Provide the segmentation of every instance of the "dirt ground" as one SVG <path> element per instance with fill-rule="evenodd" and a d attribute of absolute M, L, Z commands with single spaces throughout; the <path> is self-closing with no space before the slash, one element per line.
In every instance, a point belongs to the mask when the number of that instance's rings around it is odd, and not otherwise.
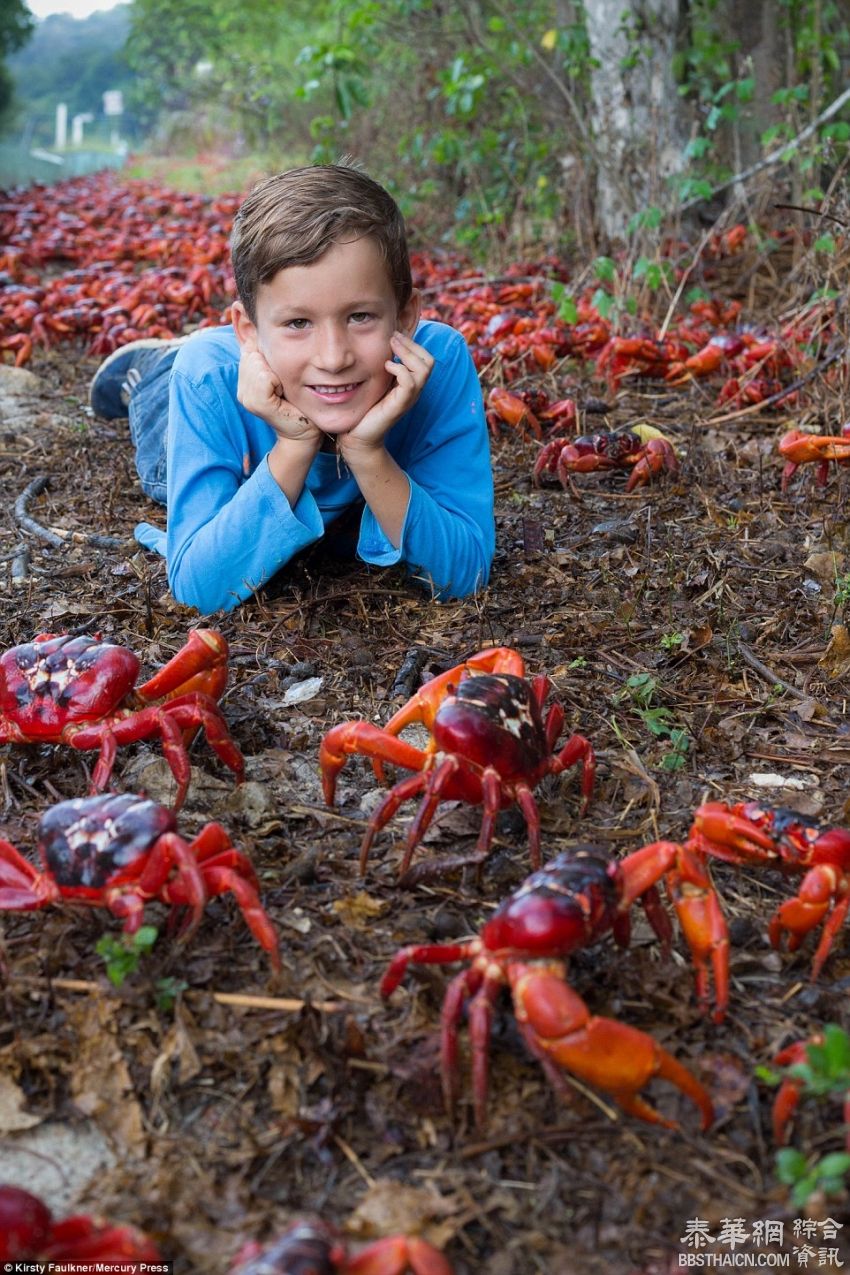
<path fill-rule="evenodd" d="M 570 978 L 591 1009 L 649 1032 L 705 1082 L 718 1108 L 715 1127 L 701 1135 L 693 1106 L 667 1084 L 653 1084 L 650 1096 L 682 1132 L 641 1124 L 583 1085 L 557 1096 L 519 1038 L 506 999 L 494 1023 L 489 1124 L 475 1130 L 464 1054 L 464 1097 L 453 1123 L 443 1111 L 439 1082 L 439 1008 L 451 970 L 417 967 L 387 1004 L 377 995 L 381 974 L 398 945 L 471 935 L 530 871 L 523 820 L 505 812 L 480 883 L 457 875 L 405 892 L 395 882 L 412 803 L 377 837 L 364 880 L 358 874 L 358 847 L 377 784 L 368 763 L 352 758 L 342 775 L 335 809 L 323 805 L 316 758 L 323 732 L 350 717 L 383 722 L 418 684 L 393 692 L 412 651 L 425 678 L 492 644 L 518 648 L 532 674 L 549 673 L 571 729 L 591 738 L 600 761 L 595 796 L 583 819 L 575 773 L 539 787 L 544 857 L 585 842 L 617 855 L 660 837 L 683 839 L 700 801 L 758 799 L 794 807 L 826 826 L 847 822 L 850 667 L 831 631 L 845 619 L 840 583 L 850 570 L 847 511 L 850 474 L 834 466 L 824 489 L 806 466 L 782 495 L 776 442 L 791 420 L 837 433 L 847 386 L 842 376 L 810 382 L 798 407 L 742 413 L 716 406 L 717 387 L 626 380 L 615 395 L 588 380 L 579 394 L 601 400 L 589 428 L 653 423 L 674 442 L 682 470 L 626 495 L 624 473 L 579 476 L 575 493 L 531 483 L 537 445 L 506 429 L 493 445 L 499 549 L 487 593 L 464 602 L 434 603 L 402 575 L 308 556 L 255 600 L 215 620 L 231 644 L 231 679 L 222 708 L 247 761 L 247 782 L 237 789 L 201 738 L 192 746 L 193 782 L 179 823 L 191 835 L 215 816 L 256 863 L 268 912 L 280 928 L 285 973 L 275 980 L 231 899 L 213 901 L 192 944 L 180 949 L 166 935 L 164 908 L 148 909 L 160 939 L 119 989 L 109 985 L 95 942 L 118 925 L 102 913 L 56 909 L 2 918 L 3 1021 L 0 1027 L 0 1156 L 56 1206 L 99 1212 L 148 1229 L 179 1274 L 221 1275 L 245 1238 L 266 1238 L 298 1215 L 320 1214 L 357 1240 L 399 1230 L 423 1232 L 446 1251 L 459 1275 L 609 1272 L 672 1275 L 690 1222 L 701 1218 L 715 1237 L 738 1218 L 752 1237 L 737 1248 L 714 1239 L 712 1253 L 759 1253 L 752 1223 L 782 1220 L 790 1269 L 839 1267 L 849 1247 L 817 1230 L 822 1220 L 848 1221 L 847 1195 L 795 1207 L 775 1177 L 769 1090 L 753 1073 L 783 1045 L 833 1021 L 849 1028 L 850 947 L 844 930 L 816 984 L 809 981 L 811 943 L 795 956 L 771 950 L 766 923 L 796 879 L 720 864 L 713 873 L 732 929 L 732 998 L 727 1020 L 717 1026 L 697 1010 L 690 961 L 680 937 L 668 961 L 642 922 L 628 951 L 606 941 L 574 958 Z M 96 365 L 76 346 L 35 353 L 29 378 L 2 367 L 0 636 L 7 647 L 45 631 L 98 632 L 137 651 L 147 676 L 180 647 L 198 615 L 169 598 L 163 564 L 131 541 L 135 522 L 163 518 L 136 485 L 125 427 L 86 414 L 86 385 Z M 92 758 L 60 748 L 11 746 L 0 751 L 4 837 L 31 851 L 39 814 L 53 801 L 85 792 Z M 174 790 L 157 746 L 135 745 L 119 752 L 116 786 L 169 799 Z M 814 1158 L 843 1147 L 839 1104 L 806 1102 L 794 1127 L 793 1144 Z M 42 542 L 16 525 L 14 503 L 36 476 L 49 481 L 27 510 L 43 526 L 120 537 L 120 548 Z M 437 857 L 473 846 L 481 812 L 446 806 L 421 853 Z M 35 1135 L 50 1127 L 79 1135 L 81 1152 L 45 1151 Z M 301 1010 L 227 1003 L 227 994 L 307 1002 Z M 11 583 L 15 546 L 25 540 L 31 552 L 27 580 Z"/>

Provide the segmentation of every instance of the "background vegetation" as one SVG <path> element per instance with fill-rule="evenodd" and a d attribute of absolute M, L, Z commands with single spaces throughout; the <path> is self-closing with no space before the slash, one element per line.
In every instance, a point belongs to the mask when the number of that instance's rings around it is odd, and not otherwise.
<path fill-rule="evenodd" d="M 97 115 L 103 135 L 102 92 L 121 87 L 128 108 L 121 127 L 135 145 L 156 153 L 212 151 L 269 169 L 352 153 L 392 188 L 421 232 L 490 256 L 535 245 L 563 246 L 564 238 L 629 234 L 648 208 L 673 214 L 700 201 L 713 219 L 733 177 L 773 158 L 752 191 L 818 200 L 844 162 L 849 128 L 846 105 L 824 114 L 844 93 L 850 56 L 849 0 L 755 0 L 746 6 L 727 0 L 528 0 L 521 13 L 497 0 L 359 0 L 245 0 L 238 8 L 223 0 L 134 0 L 80 23 L 61 15 L 44 21 L 21 51 L 8 57 L 22 33 L 16 0 L 0 20 L 0 43 L 17 88 L 19 107 L 15 128 L 43 144 L 50 140 L 56 100 Z"/>

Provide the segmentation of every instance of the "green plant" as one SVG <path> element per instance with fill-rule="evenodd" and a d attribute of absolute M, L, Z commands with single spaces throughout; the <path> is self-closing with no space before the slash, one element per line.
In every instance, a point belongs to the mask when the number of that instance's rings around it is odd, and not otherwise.
<path fill-rule="evenodd" d="M 685 765 L 690 743 L 690 737 L 685 729 L 676 725 L 672 710 L 665 706 L 652 704 L 659 687 L 658 680 L 648 673 L 638 673 L 628 677 L 624 689 L 615 696 L 617 703 L 631 699 L 634 711 L 652 735 L 661 740 L 666 740 L 671 747 L 659 757 L 659 764 L 664 771 L 675 771 Z M 682 634 L 674 635 L 682 641 Z M 618 737 L 623 738 L 616 727 Z"/>
<path fill-rule="evenodd" d="M 833 600 L 833 604 L 836 611 L 846 606 L 850 601 L 850 573 L 839 575 L 836 572 L 834 593 Z"/>
<path fill-rule="evenodd" d="M 660 646 L 667 651 L 673 651 L 678 649 L 685 641 L 685 635 L 677 631 L 662 634 L 660 641 Z"/>
<path fill-rule="evenodd" d="M 781 1069 L 763 1066 L 756 1067 L 756 1076 L 774 1087 L 789 1080 L 798 1087 L 800 1098 L 838 1098 L 845 1102 L 850 1091 L 850 1035 L 837 1024 L 827 1024 L 820 1035 L 806 1043 L 804 1059 Z M 775 1158 L 777 1178 L 791 1188 L 792 1203 L 802 1207 L 817 1190 L 829 1197 L 842 1193 L 850 1167 L 850 1152 L 830 1153 L 822 1157 L 807 1157 L 797 1148 L 781 1148 Z"/>
<path fill-rule="evenodd" d="M 105 935 L 96 943 L 95 952 L 105 960 L 107 977 L 116 987 L 120 987 L 127 976 L 137 971 L 142 956 L 151 950 L 158 936 L 157 927 L 143 924 L 133 935 L 123 934 L 117 938 L 109 933 Z"/>
<path fill-rule="evenodd" d="M 567 668 L 570 670 L 579 669 L 585 669 L 588 665 L 588 661 L 586 657 L 582 656 L 577 656 L 568 664 Z"/>
<path fill-rule="evenodd" d="M 803 1207 L 815 1192 L 820 1190 L 826 1197 L 842 1195 L 850 1166 L 850 1153 L 844 1152 L 831 1153 L 821 1158 L 808 1158 L 796 1148 L 782 1148 L 776 1154 L 775 1163 L 777 1176 L 780 1182 L 791 1187 L 791 1200 L 796 1207 Z"/>
<path fill-rule="evenodd" d="M 158 979 L 155 986 L 156 992 L 155 996 L 157 1008 L 163 1013 L 168 1013 L 182 994 L 189 986 L 188 982 L 172 976 Z"/>

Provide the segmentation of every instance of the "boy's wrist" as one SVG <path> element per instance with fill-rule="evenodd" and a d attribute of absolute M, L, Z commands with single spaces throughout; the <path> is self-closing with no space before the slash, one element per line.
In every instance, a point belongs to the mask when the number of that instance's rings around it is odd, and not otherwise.
<path fill-rule="evenodd" d="M 374 465 L 381 462 L 383 458 L 388 456 L 383 439 L 376 441 L 367 441 L 356 438 L 352 435 L 338 435 L 338 442 L 339 452 L 350 469 L 355 472 L 360 465 Z"/>
<path fill-rule="evenodd" d="M 321 446 L 321 435 L 316 438 L 296 439 L 278 437 L 267 456 L 267 461 L 271 475 L 294 507 L 301 492 L 308 471 Z"/>

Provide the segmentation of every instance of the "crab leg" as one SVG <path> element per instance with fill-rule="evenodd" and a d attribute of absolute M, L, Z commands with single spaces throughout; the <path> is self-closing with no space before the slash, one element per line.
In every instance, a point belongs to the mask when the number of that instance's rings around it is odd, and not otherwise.
<path fill-rule="evenodd" d="M 783 935 L 788 934 L 788 951 L 797 951 L 807 934 L 825 920 L 824 929 L 813 961 L 812 978 L 817 977 L 829 953 L 836 934 L 843 924 L 850 906 L 850 881 L 831 864 L 818 864 L 806 874 L 797 895 L 780 906 L 770 923 L 769 938 L 774 947 L 780 947 Z"/>
<path fill-rule="evenodd" d="M 63 733 L 63 742 L 82 750 L 100 747 L 100 756 L 92 774 L 91 787 L 93 792 L 101 791 L 107 784 L 111 775 L 118 746 L 159 735 L 162 740 L 164 755 L 179 787 L 173 807 L 179 809 L 185 798 L 191 774 L 191 770 L 181 730 L 203 724 L 210 746 L 224 764 L 241 780 L 244 774 L 244 761 L 214 701 L 204 694 L 196 692 L 168 702 L 165 706 L 153 705 L 119 720 L 86 726 L 69 726 Z"/>
<path fill-rule="evenodd" d="M 625 1111 L 649 1122 L 676 1129 L 678 1124 L 661 1116 L 638 1092 L 656 1075 L 671 1082 L 699 1108 L 704 1131 L 714 1120 L 713 1102 L 700 1082 L 648 1035 L 623 1023 L 591 1015 L 584 1002 L 565 981 L 563 962 L 510 962 L 507 970 L 518 1022 L 533 1051 L 545 1053 L 553 1062 L 610 1094 Z"/>
<path fill-rule="evenodd" d="M 0 839 L 0 909 L 26 911 L 39 909 L 58 900 L 61 893 L 51 878 L 40 872 L 7 841 Z"/>
<path fill-rule="evenodd" d="M 249 880 L 238 870 L 212 860 L 204 864 L 202 871 L 203 880 L 209 897 L 232 893 L 246 924 L 254 937 L 268 955 L 271 966 L 276 973 L 281 971 L 281 960 L 278 933 L 261 903 L 257 891 Z M 179 881 L 175 895 L 181 887 Z"/>
<path fill-rule="evenodd" d="M 697 998 L 703 1008 L 708 1004 L 709 966 L 713 970 L 716 998 L 713 1018 L 721 1022 L 728 1006 L 729 963 L 728 948 L 728 927 L 707 869 L 691 846 L 662 841 L 650 844 L 628 855 L 619 865 L 622 887 L 620 907 L 624 913 L 655 884 L 663 878 L 689 947 L 695 968 Z"/>

